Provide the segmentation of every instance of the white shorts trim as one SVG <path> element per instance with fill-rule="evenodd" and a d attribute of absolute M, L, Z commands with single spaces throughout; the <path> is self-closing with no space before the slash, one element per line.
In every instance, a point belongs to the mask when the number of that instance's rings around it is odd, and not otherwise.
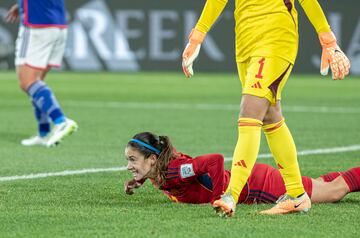
<path fill-rule="evenodd" d="M 60 67 L 61 65 L 65 49 L 67 34 L 67 29 L 61 28 L 31 28 L 20 25 L 18 35 L 16 42 L 15 57 L 15 65 L 27 65 L 34 68 L 41 69 L 45 69 L 49 67 Z"/>

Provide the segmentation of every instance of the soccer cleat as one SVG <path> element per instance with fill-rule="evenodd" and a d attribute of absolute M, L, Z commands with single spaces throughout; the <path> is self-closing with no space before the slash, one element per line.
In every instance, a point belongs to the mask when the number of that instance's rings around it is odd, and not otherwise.
<path fill-rule="evenodd" d="M 301 197 L 297 198 L 294 198 L 286 194 L 279 197 L 279 198 L 276 203 L 277 203 L 275 206 L 270 209 L 266 210 L 260 212 L 260 214 L 272 215 L 285 214 L 298 212 L 302 213 L 306 213 L 310 211 L 311 205 L 311 201 L 306 192 Z"/>
<path fill-rule="evenodd" d="M 47 142 L 48 138 L 49 137 L 41 137 L 38 135 L 34 135 L 36 136 L 33 136 L 27 139 L 23 139 L 21 142 L 21 145 L 26 146 L 35 146 L 40 145 L 45 146 Z"/>
<path fill-rule="evenodd" d="M 221 217 L 230 217 L 234 215 L 236 206 L 236 203 L 231 193 L 227 193 L 223 195 L 222 195 L 220 199 L 219 200 L 215 200 L 212 205 L 216 213 Z"/>
<path fill-rule="evenodd" d="M 70 119 L 66 119 L 65 121 L 57 125 L 55 125 L 50 135 L 46 144 L 47 147 L 50 147 L 58 145 L 62 140 L 62 139 L 71 134 L 74 132 L 76 132 L 78 128 L 78 126 L 76 122 Z"/>

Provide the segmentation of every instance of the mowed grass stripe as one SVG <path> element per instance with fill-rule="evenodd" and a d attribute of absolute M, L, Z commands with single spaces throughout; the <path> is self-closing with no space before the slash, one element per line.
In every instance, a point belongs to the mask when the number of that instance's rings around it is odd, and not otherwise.
<path fill-rule="evenodd" d="M 57 172 L 47 172 L 34 174 L 10 176 L 4 177 L 0 177 L 0 182 L 12 181 L 21 180 L 28 180 L 32 179 L 52 177 L 63 176 L 75 175 L 92 173 L 109 172 L 114 172 L 123 171 L 127 169 L 126 165 L 121 167 L 103 168 L 89 168 L 77 170 L 68 170 Z M 309 150 L 299 151 L 297 155 L 301 156 L 320 154 L 343 153 L 353 151 L 360 151 L 360 145 L 352 145 L 350 146 L 342 147 L 328 148 Z M 259 154 L 258 158 L 269 158 L 273 156 L 268 153 L 266 154 Z M 224 161 L 230 161 L 233 159 L 230 157 L 226 157 Z"/>
<path fill-rule="evenodd" d="M 80 73 L 62 72 L 49 74 L 47 83 L 54 91 L 66 114 L 77 121 L 81 127 L 77 134 L 66 139 L 62 145 L 51 150 L 41 147 L 25 148 L 20 146 L 19 141 L 37 131 L 28 97 L 19 90 L 15 72 L 0 73 L 0 78 L 8 78 L 12 80 L 0 80 L 0 176 L 23 175 L 62 171 L 73 171 L 85 168 L 120 168 L 126 163 L 123 157 L 124 147 L 130 137 L 141 131 L 151 131 L 161 135 L 169 135 L 177 149 L 192 155 L 221 152 L 231 157 L 237 135 L 236 121 L 239 109 L 241 86 L 236 74 L 196 74 L 195 79 L 187 80 L 182 74 L 149 72 L 128 74 L 118 73 Z M 123 182 L 133 177 L 128 171 L 116 172 L 96 172 L 92 173 L 36 179 L 0 182 L 0 237 L 147 237 L 151 238 L 172 237 L 284 237 L 335 237 L 342 233 L 346 237 L 358 237 L 360 220 L 360 193 L 351 193 L 339 203 L 315 205 L 307 216 L 292 215 L 276 217 L 258 216 L 257 212 L 273 205 L 239 205 L 236 216 L 230 219 L 219 219 L 213 212 L 210 205 L 174 204 L 148 182 L 131 197 L 123 193 Z M 320 80 L 320 75 L 308 76 L 292 75 L 287 84 L 283 96 L 285 116 L 300 152 L 306 154 L 308 149 L 335 148 L 344 145 L 359 145 L 359 113 L 329 113 L 328 110 L 358 111 L 360 98 L 360 77 L 351 77 L 342 81 Z M 314 177 L 333 171 L 345 171 L 350 168 L 359 166 L 360 150 L 352 152 L 302 156 L 299 160 L 302 175 Z M 261 151 L 262 156 L 270 156 L 264 136 Z M 140 107 L 153 103 L 166 107 L 158 109 Z M 275 165 L 272 159 L 259 159 L 258 162 Z M 189 107 L 184 109 L 174 108 L 174 104 Z M 204 109 L 194 108 L 194 105 L 205 105 Z M 295 110 L 305 113 L 287 111 L 288 106 Z M 128 105 L 122 103 L 136 103 L 142 105 Z M 221 109 L 211 108 L 213 104 Z M 230 168 L 230 161 L 225 166 Z"/>
<path fill-rule="evenodd" d="M 92 108 L 107 108 L 130 109 L 149 109 L 151 110 L 156 109 L 179 110 L 206 110 L 213 111 L 211 110 L 220 111 L 239 111 L 239 104 L 224 104 L 202 103 L 170 103 L 148 102 L 132 102 L 110 101 L 105 102 L 97 101 L 77 101 L 65 100 L 61 103 L 67 107 Z M 292 106 L 283 106 L 282 108 L 284 112 L 312 113 L 332 113 L 355 114 L 360 114 L 360 107 L 347 107 L 313 106 L 294 105 Z M 24 104 L 24 101 L 12 100 L 8 100 L 5 102 L 1 102 L 1 104 L 6 105 L 19 106 Z"/>

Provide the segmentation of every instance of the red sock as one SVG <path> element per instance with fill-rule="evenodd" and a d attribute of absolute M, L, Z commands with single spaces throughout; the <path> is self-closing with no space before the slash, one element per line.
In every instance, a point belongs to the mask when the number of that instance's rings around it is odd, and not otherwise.
<path fill-rule="evenodd" d="M 343 174 L 345 172 L 331 172 L 327 174 L 325 174 L 320 176 L 324 181 L 325 182 L 330 182 L 337 178 L 339 176 Z"/>
<path fill-rule="evenodd" d="M 343 173 L 342 176 L 347 184 L 350 190 L 350 192 L 360 191 L 360 167 L 355 167 L 357 168 L 353 168 Z"/>

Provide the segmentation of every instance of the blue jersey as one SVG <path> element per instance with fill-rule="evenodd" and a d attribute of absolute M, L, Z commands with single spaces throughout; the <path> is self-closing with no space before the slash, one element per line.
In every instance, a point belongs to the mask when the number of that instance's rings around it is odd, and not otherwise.
<path fill-rule="evenodd" d="M 29 27 L 41 28 L 44 27 L 56 27 L 63 28 L 67 27 L 66 16 L 66 12 L 65 7 L 64 0 L 18 0 L 19 10 L 22 24 Z"/>

